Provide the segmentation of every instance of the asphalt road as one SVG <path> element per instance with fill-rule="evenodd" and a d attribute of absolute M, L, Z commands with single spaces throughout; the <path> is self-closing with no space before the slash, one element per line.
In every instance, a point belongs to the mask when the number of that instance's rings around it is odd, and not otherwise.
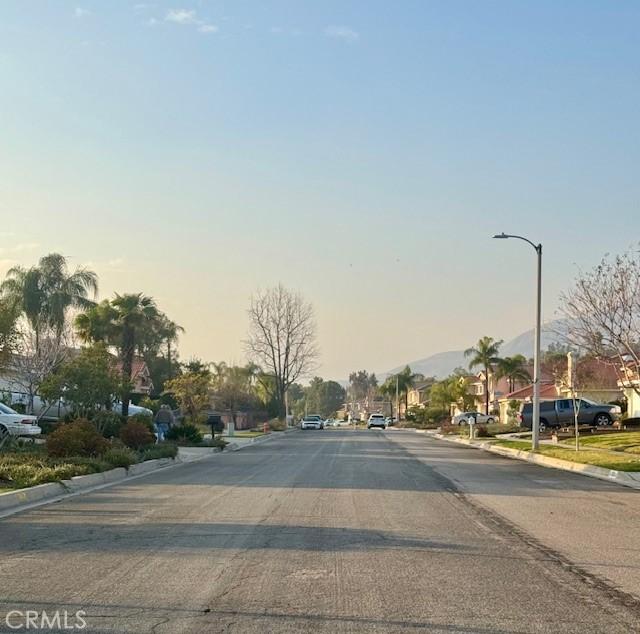
<path fill-rule="evenodd" d="M 609 484 L 513 461 L 406 432 L 331 430 L 302 432 L 202 462 L 185 465 L 0 520 L 0 632 L 9 610 L 86 610 L 87 632 L 177 633 L 184 632 L 382 632 L 428 631 L 445 633 L 578 632 L 640 632 L 640 549 L 637 536 L 640 514 L 640 494 Z"/>

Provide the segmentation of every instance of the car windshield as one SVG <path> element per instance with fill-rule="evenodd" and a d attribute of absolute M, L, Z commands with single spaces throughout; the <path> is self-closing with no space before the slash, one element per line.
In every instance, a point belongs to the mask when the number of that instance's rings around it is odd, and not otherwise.
<path fill-rule="evenodd" d="M 17 414 L 17 412 L 9 407 L 5 405 L 2 403 L 0 403 L 0 413 L 5 414 Z"/>

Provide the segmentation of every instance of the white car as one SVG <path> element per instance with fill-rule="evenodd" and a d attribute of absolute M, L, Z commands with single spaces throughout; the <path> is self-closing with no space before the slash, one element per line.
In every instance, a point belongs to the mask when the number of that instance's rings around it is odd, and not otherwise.
<path fill-rule="evenodd" d="M 302 419 L 301 424 L 301 430 L 310 429 L 315 429 L 320 430 L 324 428 L 324 420 L 321 416 L 317 415 L 307 415 Z"/>
<path fill-rule="evenodd" d="M 367 424 L 367 428 L 370 429 L 373 427 L 379 427 L 385 430 L 387 425 L 385 416 L 382 414 L 371 414 L 368 420 Z"/>
<path fill-rule="evenodd" d="M 457 425 L 462 425 L 469 424 L 469 420 L 475 420 L 475 424 L 491 424 L 496 422 L 496 417 L 491 415 L 486 415 L 476 411 L 469 411 L 467 412 L 463 412 L 457 415 L 452 418 L 452 424 Z"/>
<path fill-rule="evenodd" d="M 0 402 L 0 440 L 7 436 L 22 437 L 32 437 L 41 434 L 41 428 L 37 424 L 37 417 L 21 414 Z"/>

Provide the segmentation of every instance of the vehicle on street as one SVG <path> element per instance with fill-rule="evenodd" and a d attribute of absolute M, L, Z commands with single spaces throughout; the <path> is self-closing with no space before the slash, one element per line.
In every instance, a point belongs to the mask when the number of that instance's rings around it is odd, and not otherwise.
<path fill-rule="evenodd" d="M 394 418 L 392 417 L 386 417 L 385 422 L 387 426 L 390 426 L 394 424 Z"/>
<path fill-rule="evenodd" d="M 570 426 L 575 424 L 574 405 L 574 399 L 558 399 L 540 402 L 540 430 Z M 618 405 L 599 404 L 587 399 L 575 399 L 579 425 L 608 426 L 620 418 L 621 409 Z M 521 426 L 530 429 L 532 428 L 532 419 L 533 403 L 524 403 L 518 417 Z"/>
<path fill-rule="evenodd" d="M 463 412 L 457 415 L 452 418 L 452 424 L 457 425 L 462 425 L 469 424 L 470 420 L 477 424 L 491 424 L 496 422 L 496 417 L 492 415 L 486 415 L 476 411 L 470 411 L 466 412 Z"/>
<path fill-rule="evenodd" d="M 370 429 L 374 427 L 378 427 L 386 430 L 387 425 L 385 416 L 382 414 L 371 414 L 368 420 L 367 424 L 367 428 Z"/>
<path fill-rule="evenodd" d="M 324 429 L 324 420 L 321 416 L 317 415 L 308 415 L 302 418 L 301 425 L 301 430 L 311 429 L 315 429 L 320 430 Z"/>
<path fill-rule="evenodd" d="M 7 436 L 22 437 L 33 437 L 41 434 L 41 428 L 38 426 L 36 417 L 22 414 L 20 414 L 11 408 L 0 402 L 0 441 Z"/>

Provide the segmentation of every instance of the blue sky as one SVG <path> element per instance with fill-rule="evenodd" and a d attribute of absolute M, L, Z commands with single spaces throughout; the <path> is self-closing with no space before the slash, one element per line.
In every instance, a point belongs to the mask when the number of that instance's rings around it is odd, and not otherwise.
<path fill-rule="evenodd" d="M 490 241 L 499 230 L 527 235 L 545 246 L 544 317 L 553 318 L 559 292 L 568 286 L 578 267 L 592 267 L 604 253 L 624 251 L 637 239 L 639 226 L 640 5 L 636 2 L 423 2 L 74 2 L 5 1 L 0 8 L 0 206 L 0 273 L 15 262 L 28 264 L 47 251 L 61 251 L 78 263 L 90 263 L 102 277 L 102 294 L 141 290 L 156 296 L 161 306 L 186 328 L 181 354 L 242 362 L 248 298 L 255 289 L 279 283 L 301 290 L 316 306 L 322 357 L 321 374 L 340 377 L 361 366 L 380 372 L 408 360 L 447 349 L 465 347 L 484 334 L 507 338 L 532 326 L 534 257 L 521 243 Z"/>

